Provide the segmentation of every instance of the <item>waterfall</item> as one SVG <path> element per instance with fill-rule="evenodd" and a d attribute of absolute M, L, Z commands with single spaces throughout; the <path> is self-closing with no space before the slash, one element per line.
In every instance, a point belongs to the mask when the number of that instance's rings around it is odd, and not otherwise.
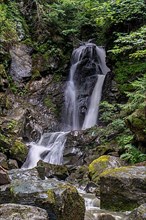
<path fill-rule="evenodd" d="M 60 132 L 44 133 L 38 143 L 30 143 L 30 149 L 26 160 L 24 164 L 23 163 L 23 168 L 31 168 L 36 166 L 38 161 L 42 160 L 49 163 L 56 164 L 63 164 L 63 152 L 65 145 L 66 140 L 66 136 L 70 131 L 75 130 L 87 129 L 93 126 L 97 123 L 98 115 L 99 104 L 101 97 L 102 92 L 102 88 L 104 81 L 106 75 L 109 69 L 106 65 L 105 57 L 106 57 L 105 51 L 102 47 L 98 47 L 92 43 L 85 43 L 85 44 L 74 50 L 72 54 L 71 62 L 71 66 L 69 76 L 64 94 L 65 98 L 65 105 L 64 109 L 63 122 L 64 126 Z"/>
<path fill-rule="evenodd" d="M 89 108 L 85 117 L 84 122 L 82 128 L 82 129 L 86 129 L 91 127 L 95 125 L 97 121 L 98 116 L 99 104 L 101 97 L 102 88 L 105 77 L 105 75 L 98 75 L 98 79 L 92 93 L 90 103 Z"/>
<path fill-rule="evenodd" d="M 104 81 L 106 75 L 109 69 L 106 65 L 105 56 L 106 58 L 105 49 L 98 47 L 92 43 L 87 43 L 81 46 L 73 51 L 72 55 L 70 73 L 65 92 L 65 116 L 66 120 L 65 127 L 66 130 L 77 130 L 89 128 L 93 126 L 97 123 L 99 104 L 101 98 L 102 88 Z M 81 109 L 84 109 L 85 107 L 86 111 L 82 121 L 80 120 L 82 113 Z M 87 92 L 87 97 L 80 99 L 80 92 L 83 93 L 83 97 Z M 90 77 L 94 78 L 93 82 L 90 86 L 90 82 L 88 82 L 88 78 L 90 81 Z M 83 99 L 87 99 L 84 102 Z M 83 101 L 83 106 L 81 105 Z M 87 77 L 89 73 L 89 77 Z M 86 101 L 86 105 L 84 105 L 85 103 Z M 85 76 L 84 71 L 86 74 Z M 83 76 L 81 76 L 84 75 L 84 79 Z"/>

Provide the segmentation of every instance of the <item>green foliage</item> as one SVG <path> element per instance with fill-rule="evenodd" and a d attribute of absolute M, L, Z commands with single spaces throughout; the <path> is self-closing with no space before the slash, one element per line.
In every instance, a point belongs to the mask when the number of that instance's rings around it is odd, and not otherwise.
<path fill-rule="evenodd" d="M 116 117 L 115 116 L 118 112 L 119 111 L 118 108 L 119 110 L 118 104 L 110 103 L 106 101 L 102 101 L 100 104 L 99 112 L 100 114 L 100 119 L 99 117 L 100 121 L 101 121 L 105 123 L 109 123 L 113 121 L 112 120 Z"/>
<path fill-rule="evenodd" d="M 146 6 L 143 0 L 117 0 L 113 1 L 108 1 L 101 4 L 96 8 L 97 12 L 97 17 L 96 19 L 97 25 L 102 26 L 104 26 L 104 28 L 110 28 L 110 26 L 115 25 L 119 25 L 121 24 L 126 26 L 127 25 L 134 21 L 137 23 L 139 22 L 143 22 L 145 20 L 146 16 L 146 11 L 145 13 Z"/>
<path fill-rule="evenodd" d="M 119 157 L 122 159 L 123 159 L 132 164 L 142 162 L 146 160 L 146 154 L 144 154 L 136 148 L 131 144 L 127 144 L 124 148 L 125 152 Z"/>
<path fill-rule="evenodd" d="M 113 49 L 111 50 L 108 51 L 111 52 L 114 54 L 118 55 L 125 54 L 123 55 L 128 54 L 129 58 L 141 59 L 142 58 L 146 57 L 146 43 L 145 45 L 146 39 L 146 27 L 145 25 L 135 31 L 128 33 L 119 33 L 117 34 L 118 38 L 114 41 L 115 45 Z"/>
<path fill-rule="evenodd" d="M 0 4 L 0 15 L 1 13 L 0 20 L 0 36 L 1 42 L 2 44 L 0 49 L 3 51 L 4 50 L 8 50 L 14 43 L 18 41 L 18 37 L 16 29 L 16 27 L 15 23 L 11 20 L 9 12 L 9 10 L 8 6 L 4 4 Z"/>
<path fill-rule="evenodd" d="M 9 76 L 7 77 L 8 81 L 9 89 L 15 94 L 20 95 L 18 96 L 23 96 L 27 93 L 27 89 L 25 88 L 23 88 L 19 87 L 19 84 L 15 82 L 14 81 L 11 76 Z"/>
<path fill-rule="evenodd" d="M 134 87 L 134 85 L 130 83 L 140 75 L 145 73 L 146 71 L 146 62 L 142 61 L 138 61 L 134 62 L 131 60 L 129 61 L 120 61 L 116 62 L 115 67 L 115 71 L 114 69 L 115 75 L 115 79 L 118 84 L 119 89 L 122 93 L 127 91 L 131 91 Z"/>
<path fill-rule="evenodd" d="M 107 126 L 107 127 L 110 131 L 114 130 L 113 131 L 119 132 L 117 133 L 124 131 L 125 129 L 125 124 L 123 119 L 114 119 L 116 120 L 112 120 L 114 121 Z"/>
<path fill-rule="evenodd" d="M 138 109 L 145 108 L 146 104 L 145 102 L 146 98 L 146 74 L 145 74 L 140 78 L 139 78 L 133 82 L 131 83 L 134 89 L 134 91 L 132 92 L 128 92 L 126 93 L 129 98 L 128 102 L 123 106 L 123 110 L 124 110 L 128 113 L 130 114 L 131 113 L 138 108 Z"/>

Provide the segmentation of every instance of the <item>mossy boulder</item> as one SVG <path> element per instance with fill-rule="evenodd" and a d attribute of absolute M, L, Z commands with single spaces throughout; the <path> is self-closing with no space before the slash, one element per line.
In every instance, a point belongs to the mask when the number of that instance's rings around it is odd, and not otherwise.
<path fill-rule="evenodd" d="M 142 109 L 137 109 L 136 111 L 126 118 L 126 120 L 125 120 L 127 125 L 134 134 L 135 136 L 135 138 L 137 142 L 142 142 L 140 143 L 146 144 L 146 119 L 145 112 L 144 108 Z M 143 148 L 144 152 L 146 152 L 146 148 Z"/>
<path fill-rule="evenodd" d="M 8 169 L 8 165 L 7 156 L 5 154 L 1 153 L 0 154 L 0 166 L 4 168 L 4 169 Z"/>
<path fill-rule="evenodd" d="M 89 175 L 92 181 L 96 183 L 98 183 L 100 176 L 101 173 L 108 169 L 113 168 L 119 167 L 122 166 L 122 161 L 117 157 L 112 156 L 108 155 L 104 155 L 94 160 L 89 166 Z"/>
<path fill-rule="evenodd" d="M 52 179 L 45 180 L 33 179 L 29 178 L 31 179 L 23 180 L 19 179 L 10 181 L 12 183 L 6 186 L 8 187 L 1 186 L 0 189 L 0 203 L 14 203 L 28 205 L 38 206 L 38 207 L 46 209 L 47 212 L 50 219 L 55 220 L 75 220 L 73 219 L 80 220 L 84 220 L 85 208 L 84 200 L 78 193 L 75 187 L 72 186 L 68 184 L 61 183 Z"/>
<path fill-rule="evenodd" d="M 144 166 L 134 166 L 128 167 L 121 167 L 113 169 L 109 169 L 103 172 L 100 176 L 100 190 L 101 204 L 101 208 L 102 208 L 115 211 L 127 211 L 132 210 L 140 205 L 145 203 L 146 201 L 146 167 Z"/>
<path fill-rule="evenodd" d="M 25 160 L 28 153 L 28 149 L 26 145 L 21 141 L 19 140 L 15 140 L 14 144 L 13 145 L 10 150 L 11 157 L 17 160 L 18 161 L 22 162 L 22 164 Z"/>
<path fill-rule="evenodd" d="M 40 160 L 37 164 L 37 169 L 39 174 L 42 179 L 45 179 L 45 177 L 52 178 L 57 178 L 59 180 L 64 180 L 68 177 L 69 173 L 68 169 L 65 165 L 61 165 L 49 164 L 45 162 L 41 161 Z"/>

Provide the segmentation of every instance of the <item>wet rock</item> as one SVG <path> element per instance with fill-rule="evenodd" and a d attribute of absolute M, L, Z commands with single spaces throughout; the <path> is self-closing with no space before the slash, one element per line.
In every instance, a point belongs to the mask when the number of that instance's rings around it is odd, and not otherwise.
<path fill-rule="evenodd" d="M 38 207 L 46 209 L 50 219 L 67 220 L 84 220 L 85 207 L 83 198 L 78 194 L 77 190 L 73 186 L 59 182 L 53 179 L 43 180 L 37 179 L 36 174 L 35 177 L 31 177 L 31 175 L 28 175 L 22 169 L 22 174 L 18 176 L 18 169 L 14 176 L 12 173 L 12 177 L 11 184 L 7 185 L 7 187 L 1 186 L 0 189 L 0 203 L 8 203 L 14 202 L 20 204 L 37 206 Z M 23 176 L 23 171 L 25 174 Z"/>
<path fill-rule="evenodd" d="M 1 153 L 0 154 L 0 166 L 4 168 L 4 169 L 8 169 L 8 167 L 7 156 L 5 154 Z"/>
<path fill-rule="evenodd" d="M 14 219 L 21 220 L 30 220 L 28 219 L 35 220 L 49 220 L 47 212 L 43 209 L 37 207 L 24 205 L 14 204 L 3 204 L 1 205 L 0 206 L 0 219 L 10 220 Z"/>
<path fill-rule="evenodd" d="M 89 166 L 89 175 L 92 181 L 96 183 L 98 183 L 100 176 L 101 173 L 108 169 L 113 168 L 119 167 L 122 166 L 122 160 L 121 162 L 120 158 L 112 156 L 106 155 L 104 155 L 100 157 L 93 161 Z"/>
<path fill-rule="evenodd" d="M 10 73 L 14 80 L 19 82 L 23 82 L 28 80 L 31 76 L 32 66 L 32 62 L 30 54 L 31 50 L 30 48 L 25 45 L 21 44 L 19 44 L 14 46 L 13 46 L 10 51 L 11 58 L 12 60 L 10 69 Z"/>
<path fill-rule="evenodd" d="M 14 141 L 13 145 L 10 150 L 11 157 L 22 163 L 24 162 L 26 157 L 28 153 L 28 149 L 26 145 L 21 141 L 19 140 L 15 140 L 15 143 Z"/>
<path fill-rule="evenodd" d="M 100 188 L 101 204 L 101 208 L 108 209 L 115 211 L 121 211 L 121 210 L 125 211 L 132 210 L 142 204 L 146 202 L 146 167 L 144 166 L 132 166 L 130 167 L 122 167 L 113 169 L 109 169 L 104 172 L 100 175 Z"/>
<path fill-rule="evenodd" d="M 86 185 L 85 191 L 88 193 L 96 193 L 98 188 L 99 191 L 99 186 L 93 182 L 89 181 L 91 182 L 88 182 L 87 187 Z"/>
<path fill-rule="evenodd" d="M 49 164 L 42 161 L 39 161 L 37 164 L 37 169 L 39 174 L 42 179 L 45 179 L 45 177 L 52 178 L 57 178 L 59 180 L 65 180 L 69 175 L 68 168 L 66 166 L 62 165 Z"/>
<path fill-rule="evenodd" d="M 104 154 L 107 150 L 107 148 L 101 147 L 99 146 L 100 142 L 99 140 L 101 135 L 100 132 L 100 128 L 99 128 L 96 126 L 92 127 L 92 128 L 80 131 L 74 131 L 70 132 L 67 136 L 67 140 L 65 146 L 65 148 L 63 154 L 64 164 L 69 165 L 73 165 L 75 164 L 79 166 L 90 163 L 96 158 Z"/>
<path fill-rule="evenodd" d="M 3 185 L 11 183 L 10 182 L 10 181 L 7 171 L 0 166 L 0 185 Z"/>
<path fill-rule="evenodd" d="M 9 159 L 8 162 L 8 168 L 11 169 L 18 169 L 19 168 L 18 165 L 17 161 L 13 159 Z"/>
<path fill-rule="evenodd" d="M 128 220 L 146 220 L 146 203 L 144 204 L 143 204 L 133 211 L 131 213 L 127 219 Z"/>
<path fill-rule="evenodd" d="M 70 174 L 67 179 L 68 182 L 78 185 L 79 187 L 83 187 L 85 188 L 89 181 L 88 174 L 88 166 L 84 165 L 82 166 L 70 166 L 69 168 L 69 172 Z"/>
<path fill-rule="evenodd" d="M 12 181 L 15 180 L 20 180 L 29 181 L 27 180 L 34 181 L 41 180 L 41 177 L 40 179 L 39 174 L 36 168 L 32 168 L 34 169 L 25 170 L 27 169 L 17 169 L 9 170 L 8 173 L 9 176 Z"/>
<path fill-rule="evenodd" d="M 99 214 L 98 216 L 98 220 L 116 220 L 112 215 L 108 214 Z"/>

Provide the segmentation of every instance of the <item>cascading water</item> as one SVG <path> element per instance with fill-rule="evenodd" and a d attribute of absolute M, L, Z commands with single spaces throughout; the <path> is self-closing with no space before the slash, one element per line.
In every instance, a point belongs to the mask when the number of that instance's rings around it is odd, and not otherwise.
<path fill-rule="evenodd" d="M 72 57 L 72 61 L 70 71 L 70 75 L 65 92 L 65 118 L 67 118 L 65 125 L 65 129 L 70 130 L 77 130 L 89 128 L 95 125 L 97 121 L 98 115 L 99 104 L 101 97 L 103 83 L 106 75 L 109 69 L 106 65 L 105 59 L 106 55 L 105 54 L 105 50 L 96 46 L 95 44 L 91 43 L 87 43 L 74 50 Z M 83 117 L 82 110 L 85 109 Z"/>
<path fill-rule="evenodd" d="M 63 118 L 64 122 L 63 121 L 64 126 L 61 132 L 47 133 L 43 134 L 39 142 L 37 143 L 30 143 L 30 150 L 27 158 L 22 168 L 31 168 L 36 166 L 38 161 L 42 160 L 49 163 L 56 164 L 63 164 L 63 152 L 66 140 L 66 136 L 69 131 L 74 130 L 79 130 L 89 128 L 93 126 L 97 123 L 99 104 L 101 96 L 102 90 L 102 86 L 104 82 L 105 77 L 109 69 L 106 65 L 105 58 L 105 52 L 103 48 L 98 47 L 92 43 L 85 43 L 85 44 L 74 50 L 72 55 L 70 72 L 69 77 L 65 91 L 65 114 Z"/>

